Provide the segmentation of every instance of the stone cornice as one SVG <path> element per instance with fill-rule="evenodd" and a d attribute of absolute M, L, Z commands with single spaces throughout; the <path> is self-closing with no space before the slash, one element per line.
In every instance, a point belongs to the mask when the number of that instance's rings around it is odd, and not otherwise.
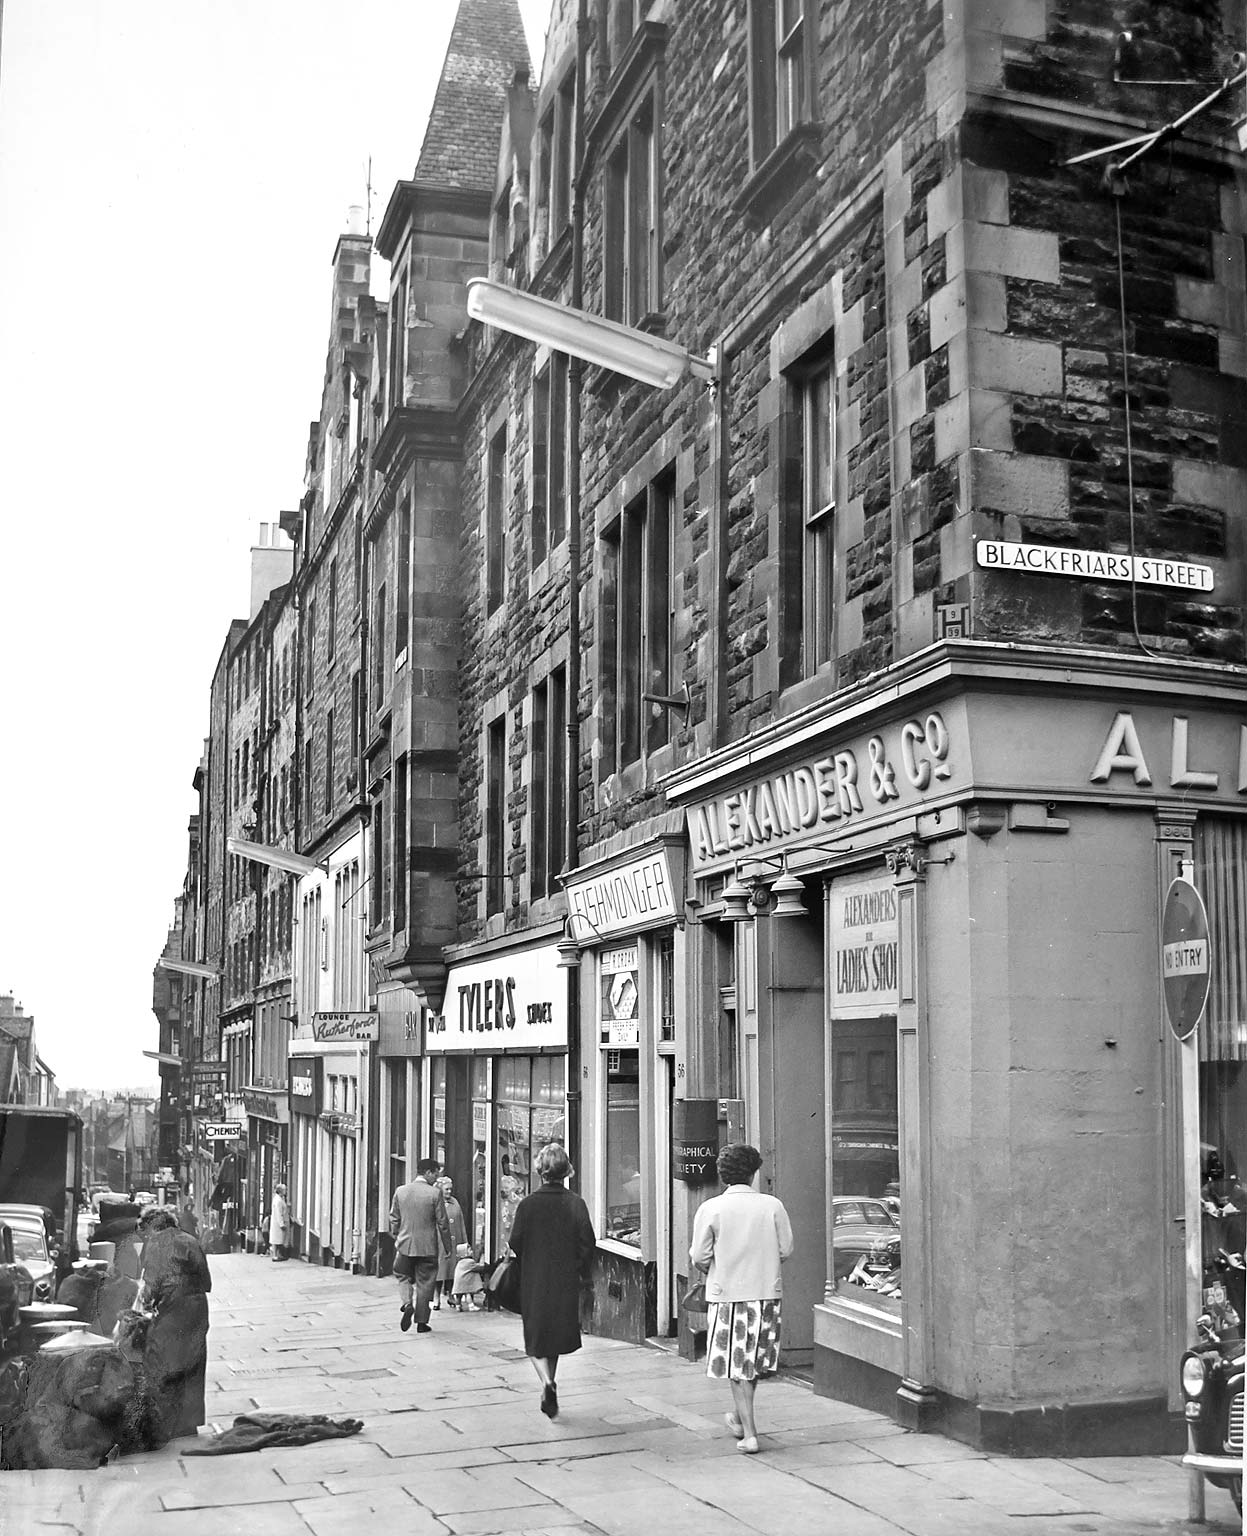
<path fill-rule="evenodd" d="M 1179 659 L 1156 659 L 1129 652 L 1087 648 L 1070 649 L 969 640 L 936 643 L 846 689 L 790 715 L 772 721 L 750 735 L 689 762 L 662 778 L 661 787 L 673 804 L 695 797 L 719 782 L 756 769 L 793 751 L 799 744 L 868 723 L 883 710 L 908 707 L 959 692 L 993 690 L 1014 693 L 1097 692 L 1120 699 L 1168 699 L 1184 705 L 1196 697 L 1205 708 L 1247 708 L 1247 667 Z"/>

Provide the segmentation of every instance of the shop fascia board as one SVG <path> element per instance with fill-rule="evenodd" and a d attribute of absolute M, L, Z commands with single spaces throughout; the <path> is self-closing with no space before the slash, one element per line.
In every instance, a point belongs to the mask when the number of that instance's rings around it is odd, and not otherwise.
<path fill-rule="evenodd" d="M 1157 698 L 1172 697 L 1186 705 L 1195 697 L 1205 707 L 1223 704 L 1243 711 L 1247 668 L 1230 669 L 1223 663 L 1124 655 L 1108 650 L 1057 652 L 1040 647 L 968 640 L 936 643 L 857 685 L 846 697 L 837 695 L 768 725 L 743 748 L 739 743 L 706 755 L 657 781 L 673 805 L 696 797 L 727 780 L 748 775 L 807 742 L 819 740 L 873 718 L 890 708 L 918 698 L 946 696 L 960 687 L 982 691 L 990 687 L 1079 690 L 1119 698 L 1131 695 Z"/>

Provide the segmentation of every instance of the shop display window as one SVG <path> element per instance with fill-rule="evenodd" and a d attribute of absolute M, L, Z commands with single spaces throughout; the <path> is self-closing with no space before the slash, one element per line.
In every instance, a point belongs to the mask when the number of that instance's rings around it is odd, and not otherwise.
<path fill-rule="evenodd" d="M 902 1215 L 899 1197 L 899 1140 L 896 1018 L 888 1015 L 870 1019 L 837 1019 L 832 1022 L 830 1046 L 831 1080 L 832 1189 L 831 1214 L 834 1290 L 837 1295 L 878 1305 L 899 1315 L 902 1283 Z"/>
<path fill-rule="evenodd" d="M 639 1052 L 634 1049 L 605 1052 L 606 1100 L 605 1131 L 606 1205 L 604 1236 L 639 1249 L 641 1245 L 640 1104 L 639 1081 Z"/>
<path fill-rule="evenodd" d="M 533 1189 L 533 1165 L 537 1151 L 549 1142 L 565 1140 L 565 1061 L 561 1055 L 540 1057 L 517 1056 L 495 1059 L 495 1106 L 498 1215 L 495 1246 L 498 1253 L 504 1252 L 519 1201 Z"/>
<path fill-rule="evenodd" d="M 1247 930 L 1247 825 L 1227 818 L 1203 817 L 1196 825 L 1194 882 L 1203 897 L 1208 916 L 1210 985 L 1206 1007 L 1198 1026 L 1201 1157 L 1201 1226 L 1204 1304 L 1225 1328 L 1240 1329 L 1247 1310 L 1243 1253 L 1247 1243 L 1247 961 L 1243 935 Z"/>
<path fill-rule="evenodd" d="M 445 1057 L 433 1057 L 430 1061 L 430 1119 L 432 1132 L 429 1155 L 444 1164 L 446 1157 L 446 1089 L 447 1067 Z"/>
<path fill-rule="evenodd" d="M 389 1135 L 390 1189 L 391 1193 L 401 1187 L 407 1180 L 407 1064 L 404 1059 L 389 1064 L 389 1103 L 388 1107 Z"/>
<path fill-rule="evenodd" d="M 473 1147 L 471 1180 L 473 1204 L 473 1221 L 472 1228 L 474 1248 L 478 1254 L 484 1253 L 488 1204 L 487 1170 L 488 1166 L 489 1086 L 489 1059 L 484 1057 L 476 1057 L 471 1062 L 471 1084 Z"/>

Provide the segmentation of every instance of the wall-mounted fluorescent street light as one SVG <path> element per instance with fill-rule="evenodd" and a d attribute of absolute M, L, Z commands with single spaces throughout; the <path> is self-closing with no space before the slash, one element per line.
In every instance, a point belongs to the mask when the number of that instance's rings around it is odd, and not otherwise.
<path fill-rule="evenodd" d="M 305 875 L 318 871 L 327 872 L 324 864 L 308 857 L 289 850 L 230 837 L 226 839 L 228 853 L 295 875 Z"/>
<path fill-rule="evenodd" d="M 688 374 L 714 384 L 718 379 L 716 360 L 697 357 L 665 339 L 539 297 L 482 277 L 468 280 L 467 311 L 471 318 L 628 376 L 653 387 L 669 388 Z"/>
<path fill-rule="evenodd" d="M 161 957 L 157 962 L 158 967 L 177 973 L 208 980 L 220 978 L 223 974 L 222 969 L 193 961 Z"/>

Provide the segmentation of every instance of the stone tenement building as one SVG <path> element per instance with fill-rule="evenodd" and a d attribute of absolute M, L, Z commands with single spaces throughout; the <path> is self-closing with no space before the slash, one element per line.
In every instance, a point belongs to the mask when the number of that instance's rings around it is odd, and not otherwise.
<path fill-rule="evenodd" d="M 1243 522 L 1247 501 L 1247 329 L 1241 13 L 1219 4 L 962 0 L 953 7 L 713 0 L 561 0 L 535 77 L 511 0 L 463 0 L 415 177 L 394 190 L 376 245 L 392 268 L 388 317 L 355 305 L 330 360 L 358 359 L 370 414 L 359 430 L 360 490 L 333 493 L 360 579 L 358 806 L 369 968 L 351 1005 L 318 984 L 343 906 L 299 913 L 290 1111 L 308 1121 L 307 1153 L 290 1166 L 306 1255 L 365 1261 L 391 1191 L 430 1150 L 446 1162 L 487 1257 L 499 1254 L 541 1143 L 566 1139 L 599 1235 L 592 1324 L 620 1336 L 694 1335 L 679 1313 L 692 1220 L 723 1140 L 752 1140 L 800 1236 L 785 1273 L 784 1347 L 818 1387 L 994 1449 L 1154 1450 L 1183 1440 L 1177 1365 L 1199 1295 L 1180 1233 L 1198 1201 L 1200 1142 L 1242 1164 L 1246 746 Z M 662 388 L 467 317 L 467 281 L 477 275 L 610 320 L 707 361 Z M 1210 1002 L 1185 1044 L 1166 1020 L 1159 935 L 1170 881 L 1192 873 L 1210 920 Z M 323 652 L 298 671 L 301 794 L 318 761 Z M 316 508 L 305 499 L 296 590 L 312 598 Z M 338 881 L 349 862 L 307 825 L 296 846 Z M 322 1193 L 346 1168 L 354 1146 L 352 1211 Z"/>

